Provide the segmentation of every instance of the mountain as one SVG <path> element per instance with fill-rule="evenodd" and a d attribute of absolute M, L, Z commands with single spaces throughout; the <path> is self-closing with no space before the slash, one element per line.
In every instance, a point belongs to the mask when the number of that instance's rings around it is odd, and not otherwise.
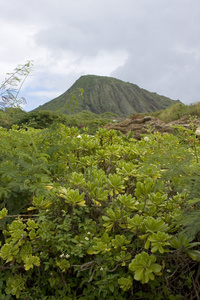
<path fill-rule="evenodd" d="M 111 112 L 121 116 L 129 116 L 134 113 L 146 113 L 164 109 L 180 101 L 178 100 L 174 100 L 148 91 L 139 87 L 139 86 L 110 77 L 91 75 L 87 75 L 85 76 L 81 76 L 66 92 L 54 99 L 35 109 L 36 110 L 42 110 L 57 111 L 68 114 L 76 113 L 85 110 L 90 111 L 96 114 L 100 114 L 106 112 Z M 84 89 L 83 97 L 80 96 L 79 89 Z M 77 99 L 77 105 L 75 105 L 73 99 Z"/>

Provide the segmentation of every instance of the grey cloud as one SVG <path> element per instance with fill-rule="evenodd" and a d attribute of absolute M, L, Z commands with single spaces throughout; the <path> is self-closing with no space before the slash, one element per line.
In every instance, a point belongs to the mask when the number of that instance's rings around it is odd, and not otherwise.
<path fill-rule="evenodd" d="M 174 99 L 178 99 L 187 104 L 193 102 L 200 101 L 200 88 L 198 80 L 200 69 L 200 59 L 195 60 L 192 54 L 188 53 L 181 54 L 170 51 L 168 52 L 162 52 L 154 53 L 154 56 L 150 55 L 144 55 L 139 59 L 138 59 L 131 55 L 125 65 L 112 72 L 111 76 L 134 83 L 150 91 L 159 93 Z"/>
<path fill-rule="evenodd" d="M 99 1 L 89 0 L 78 0 L 74 1 L 68 0 L 38 0 L 32 1 L 22 0 L 18 1 L 12 0 L 7 0 L 5 5 L 4 1 L 0 0 L 1 20 L 8 20 L 12 23 L 33 27 L 35 34 L 32 36 L 34 47 L 38 49 L 38 57 L 41 49 L 41 61 L 40 68 L 44 68 L 39 81 L 48 86 L 43 78 L 45 71 L 49 73 L 48 78 L 49 82 L 56 82 L 56 76 L 64 87 L 64 79 L 60 81 L 61 77 L 75 78 L 79 74 L 75 71 L 64 76 L 63 68 L 59 74 L 52 66 L 58 62 L 60 66 L 69 57 L 71 70 L 76 69 L 77 65 L 83 61 L 85 66 L 88 59 L 97 57 L 102 50 L 110 54 L 119 51 L 128 53 L 128 58 L 124 65 L 112 71 L 111 75 L 123 80 L 138 84 L 142 87 L 165 95 L 175 99 L 179 99 L 186 102 L 199 100 L 200 90 L 198 81 L 200 68 L 200 4 L 199 0 L 103 0 Z M 46 61 L 43 57 L 47 51 Z M 44 61 L 47 65 L 41 66 Z"/>
<path fill-rule="evenodd" d="M 105 0 L 101 6 L 90 1 L 86 1 L 85 6 L 80 6 L 81 9 L 77 11 L 72 7 L 63 4 L 63 7 L 66 11 L 66 17 L 61 13 L 59 21 L 56 12 L 51 26 L 39 31 L 36 37 L 37 44 L 49 47 L 53 50 L 55 48 L 61 48 L 85 54 L 96 54 L 99 49 L 127 49 L 130 51 L 138 47 L 140 51 L 144 49 L 148 52 L 148 47 L 161 48 L 164 46 L 170 48 L 173 44 L 178 42 L 184 46 L 189 43 L 194 46 L 199 45 L 198 38 L 198 26 L 197 28 L 199 14 L 194 6 L 192 10 L 192 2 L 197 3 L 196 1 L 190 1 L 191 10 L 190 15 L 187 10 L 188 6 L 188 1 L 141 1 L 124 1 L 122 6 L 122 1 L 117 1 L 111 5 L 107 5 Z M 183 10 L 184 2 L 187 4 Z M 73 11 L 76 17 L 73 17 Z"/>

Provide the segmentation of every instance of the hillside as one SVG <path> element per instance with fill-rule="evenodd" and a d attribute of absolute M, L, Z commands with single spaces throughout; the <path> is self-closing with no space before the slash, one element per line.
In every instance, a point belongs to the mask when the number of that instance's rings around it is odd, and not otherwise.
<path fill-rule="evenodd" d="M 68 114 L 75 113 L 85 110 L 98 114 L 106 112 L 111 112 L 121 116 L 128 116 L 134 113 L 139 113 L 152 112 L 166 108 L 180 101 L 177 100 L 172 100 L 166 97 L 145 90 L 134 84 L 124 82 L 115 78 L 91 75 L 84 76 L 81 76 L 65 93 L 37 108 L 34 110 L 42 110 L 57 111 Z M 78 90 L 80 88 L 84 90 L 83 98 L 79 95 Z M 78 106 L 75 105 L 72 99 L 76 95 Z"/>

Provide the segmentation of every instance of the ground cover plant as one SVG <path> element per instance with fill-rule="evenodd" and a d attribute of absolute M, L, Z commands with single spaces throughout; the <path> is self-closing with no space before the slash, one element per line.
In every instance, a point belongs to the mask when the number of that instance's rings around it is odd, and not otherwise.
<path fill-rule="evenodd" d="M 186 105 L 182 103 L 177 103 L 174 105 L 163 110 L 161 110 L 151 113 L 151 115 L 157 117 L 163 121 L 167 123 L 177 120 L 184 117 L 186 119 L 188 119 L 190 115 L 191 116 L 200 118 L 200 102 L 199 102 L 188 105 Z"/>
<path fill-rule="evenodd" d="M 39 299 L 46 300 L 61 299 L 65 300 L 122 299 L 199 299 L 200 259 L 200 228 L 199 167 L 200 145 L 193 132 L 182 128 L 177 135 L 154 133 L 144 137 L 139 141 L 120 135 L 116 131 L 100 128 L 93 137 L 83 133 L 80 138 L 78 128 L 70 128 L 60 124 L 54 124 L 46 129 L 20 129 L 16 126 L 9 131 L 0 127 L 0 230 L 0 299 Z"/>

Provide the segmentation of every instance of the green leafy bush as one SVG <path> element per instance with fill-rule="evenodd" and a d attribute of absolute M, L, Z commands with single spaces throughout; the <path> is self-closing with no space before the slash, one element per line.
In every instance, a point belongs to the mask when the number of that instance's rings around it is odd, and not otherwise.
<path fill-rule="evenodd" d="M 127 140 L 113 130 L 99 129 L 94 137 L 84 133 L 79 137 L 80 132 L 77 128 L 54 124 L 46 129 L 24 129 L 14 128 L 10 130 L 0 129 L 1 146 L 0 151 L 0 201 L 1 206 L 0 217 L 1 234 L 0 263 L 0 299 L 62 299 L 66 300 L 111 299 L 188 299 L 197 297 L 199 289 L 200 248 L 199 233 L 199 222 L 196 214 L 195 223 L 196 229 L 190 234 L 189 220 L 184 218 L 184 213 L 194 213 L 199 204 L 194 188 L 194 182 L 188 179 L 193 178 L 198 181 L 200 146 L 196 140 L 195 148 L 189 143 L 182 143 L 179 136 L 156 133 L 149 136 L 149 140 L 142 139 L 137 142 L 133 139 Z"/>
<path fill-rule="evenodd" d="M 101 115 L 97 115 L 91 112 L 87 111 L 83 111 L 79 113 L 69 115 L 63 114 L 59 112 L 43 111 L 33 111 L 28 113 L 24 111 L 19 108 L 12 108 L 10 107 L 0 111 L 0 126 L 5 127 L 3 128 L 11 129 L 13 125 L 17 125 L 21 128 L 29 128 L 31 127 L 37 129 L 44 129 L 50 126 L 55 123 L 59 123 L 69 127 L 76 127 L 81 132 L 79 133 L 95 134 L 101 126 L 102 127 L 108 123 L 112 122 L 112 119 L 118 117 L 114 114 L 110 113 L 105 113 Z"/>
<path fill-rule="evenodd" d="M 184 105 L 183 103 L 178 103 L 163 110 L 155 111 L 157 112 L 150 113 L 150 115 L 157 117 L 167 123 L 177 120 L 184 117 L 186 121 L 191 116 L 197 116 L 199 119 L 200 115 L 200 102 L 199 102 L 188 105 Z"/>

